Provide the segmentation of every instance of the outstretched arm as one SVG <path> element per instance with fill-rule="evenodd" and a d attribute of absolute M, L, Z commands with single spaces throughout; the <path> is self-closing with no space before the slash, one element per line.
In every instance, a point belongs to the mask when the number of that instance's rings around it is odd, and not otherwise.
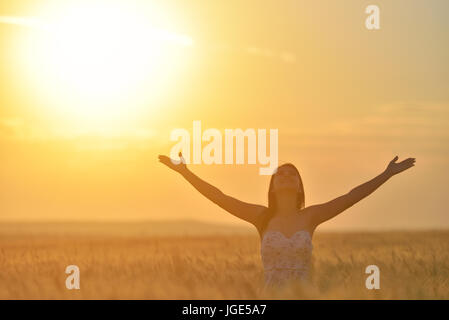
<path fill-rule="evenodd" d="M 198 191 L 204 196 L 225 210 L 237 217 L 251 223 L 256 226 L 261 216 L 261 213 L 267 208 L 261 205 L 252 204 L 241 201 L 225 194 L 217 188 L 203 180 L 189 170 L 183 161 L 175 161 L 166 156 L 159 155 L 159 161 L 166 165 L 170 168 L 178 172 Z"/>
<path fill-rule="evenodd" d="M 369 181 L 358 186 L 346 194 L 328 202 L 322 204 L 311 206 L 309 207 L 313 224 L 316 226 L 336 216 L 355 204 L 372 193 L 394 175 L 414 166 L 415 158 L 409 158 L 398 163 L 396 163 L 398 157 L 396 156 L 388 165 L 385 171 Z"/>

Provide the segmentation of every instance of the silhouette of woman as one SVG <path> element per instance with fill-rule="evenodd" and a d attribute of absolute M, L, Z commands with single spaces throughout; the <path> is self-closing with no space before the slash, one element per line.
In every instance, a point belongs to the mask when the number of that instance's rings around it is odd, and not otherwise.
<path fill-rule="evenodd" d="M 231 214 L 252 224 L 257 228 L 261 242 L 261 253 L 264 270 L 265 283 L 264 290 L 268 288 L 278 288 L 293 282 L 303 283 L 309 279 L 309 271 L 313 246 L 312 241 L 313 234 L 318 225 L 338 215 L 372 193 L 393 176 L 414 166 L 415 158 L 409 158 L 397 163 L 398 157 L 390 161 L 385 170 L 374 178 L 360 185 L 343 195 L 325 203 L 305 207 L 305 197 L 303 185 L 300 174 L 295 166 L 289 163 L 280 165 L 271 178 L 268 194 L 268 207 L 244 202 L 227 195 L 208 183 L 202 180 L 188 169 L 180 152 L 180 160 L 173 160 L 166 156 L 159 156 L 159 161 L 179 173 L 202 194 L 207 198 Z"/>

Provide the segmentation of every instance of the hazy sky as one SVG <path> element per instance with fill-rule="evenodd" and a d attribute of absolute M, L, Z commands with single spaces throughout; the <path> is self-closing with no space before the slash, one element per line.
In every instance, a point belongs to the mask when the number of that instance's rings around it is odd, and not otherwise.
<path fill-rule="evenodd" d="M 417 158 L 416 166 L 402 174 L 394 177 L 372 195 L 321 227 L 325 229 L 449 228 L 449 214 L 446 207 L 449 155 L 449 1 L 361 1 L 156 1 L 28 1 L 0 1 L 0 219 L 21 221 L 59 219 L 123 220 L 192 218 L 231 223 L 240 221 L 206 200 L 184 181 L 157 161 L 157 154 L 168 154 L 175 142 L 168 140 L 174 127 L 192 130 L 193 120 L 201 120 L 204 128 L 279 129 L 279 161 L 295 163 L 301 173 L 306 193 L 306 206 L 330 200 L 381 173 L 393 156 Z M 225 192 L 245 201 L 266 204 L 269 177 L 258 175 L 258 165 L 191 165 L 193 171 Z M 192 46 L 166 46 L 128 26 L 138 20 L 170 33 L 163 40 L 184 36 L 194 41 Z M 370 31 L 365 28 L 366 8 L 370 3 L 380 6 L 380 30 Z M 50 32 L 11 18 L 45 22 L 71 21 L 69 31 L 56 27 Z M 124 7 L 123 18 L 112 14 L 112 9 Z"/>

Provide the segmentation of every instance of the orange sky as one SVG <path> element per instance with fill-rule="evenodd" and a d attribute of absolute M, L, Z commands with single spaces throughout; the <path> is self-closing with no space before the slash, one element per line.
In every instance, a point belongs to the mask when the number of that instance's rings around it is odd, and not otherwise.
<path fill-rule="evenodd" d="M 48 59 L 52 40 L 39 28 L 0 22 L 0 220 L 121 220 L 193 218 L 219 222 L 239 223 L 235 218 L 204 199 L 180 177 L 158 163 L 157 154 L 168 154 L 174 143 L 169 140 L 170 131 L 176 127 L 191 130 L 193 120 L 201 120 L 204 128 L 279 129 L 279 160 L 296 164 L 304 181 L 307 205 L 328 201 L 380 173 L 394 156 L 417 158 L 416 166 L 403 174 L 394 177 L 372 195 L 325 225 L 321 229 L 389 229 L 449 227 L 445 198 L 449 159 L 449 80 L 448 3 L 444 1 L 376 1 L 381 11 L 381 30 L 369 31 L 364 26 L 365 8 L 371 1 L 317 1 L 199 1 L 188 5 L 182 1 L 109 1 L 107 6 L 101 1 L 28 1 L 0 2 L 0 17 L 38 18 L 42 21 L 56 20 L 76 9 L 82 15 L 96 4 L 96 9 L 125 6 L 128 20 L 119 21 L 114 39 L 125 42 L 130 36 L 122 31 L 135 14 L 157 27 L 193 39 L 193 46 L 171 48 L 164 52 L 165 60 L 153 60 L 154 68 L 139 77 L 111 83 L 122 87 L 106 87 L 97 69 L 98 81 L 86 72 L 83 78 L 71 79 L 73 70 L 70 60 Z M 258 175 L 260 165 L 193 165 L 192 170 L 227 193 L 245 201 L 266 204 L 269 177 Z M 87 80 L 91 89 L 101 82 L 104 96 L 84 92 Z M 119 63 L 132 63 L 139 70 L 140 60 L 128 59 Z M 111 64 L 110 73 L 121 71 L 119 64 Z M 99 13 L 98 24 L 109 16 Z M 123 83 L 132 84 L 122 91 Z"/>

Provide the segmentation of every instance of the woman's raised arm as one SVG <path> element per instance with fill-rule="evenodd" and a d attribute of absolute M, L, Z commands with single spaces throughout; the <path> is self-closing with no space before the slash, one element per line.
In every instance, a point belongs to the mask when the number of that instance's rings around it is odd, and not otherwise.
<path fill-rule="evenodd" d="M 401 162 L 397 163 L 398 158 L 397 156 L 392 160 L 391 160 L 384 172 L 383 172 L 374 178 L 356 187 L 346 194 L 328 202 L 308 207 L 308 209 L 311 214 L 311 218 L 314 225 L 317 226 L 341 213 L 372 193 L 394 175 L 410 168 L 414 166 L 415 158 L 409 158 Z"/>
<path fill-rule="evenodd" d="M 262 212 L 267 208 L 261 205 L 252 204 L 241 201 L 225 194 L 217 188 L 203 180 L 188 169 L 184 161 L 175 161 L 166 156 L 160 155 L 159 157 L 159 161 L 179 173 L 198 191 L 204 196 L 219 206 L 233 215 L 250 223 L 256 226 L 258 225 Z M 181 153 L 180 156 L 182 158 Z"/>

